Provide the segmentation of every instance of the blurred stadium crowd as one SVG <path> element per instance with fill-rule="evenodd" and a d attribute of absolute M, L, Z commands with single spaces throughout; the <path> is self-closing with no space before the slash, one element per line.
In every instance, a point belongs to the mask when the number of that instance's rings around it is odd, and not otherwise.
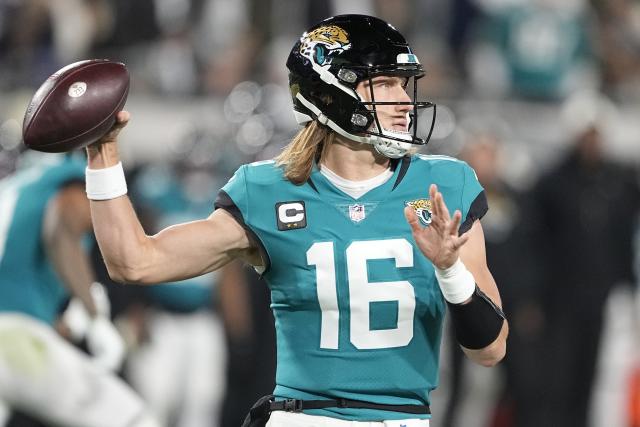
<path fill-rule="evenodd" d="M 495 371 L 466 365 L 454 344 L 443 349 L 441 388 L 435 393 L 433 426 L 505 427 L 510 426 L 640 426 L 640 380 L 640 373 L 635 272 L 640 266 L 638 211 L 640 204 L 640 2 L 633 0 L 0 0 L 0 177 L 13 173 L 20 153 L 21 120 L 30 97 L 47 76 L 68 63 L 100 56 L 125 62 L 133 79 L 127 107 L 133 119 L 121 138 L 132 197 L 150 232 L 179 221 L 207 216 L 217 192 L 239 164 L 273 157 L 296 131 L 288 95 L 285 59 L 296 37 L 313 22 L 339 13 L 363 13 L 382 17 L 404 33 L 428 71 L 421 83 L 422 96 L 439 104 L 434 136 L 424 152 L 457 156 L 472 164 L 487 192 L 490 210 L 483 222 L 490 266 L 500 287 L 511 328 L 507 360 Z M 130 345 L 130 358 L 121 375 L 147 399 L 167 426 L 216 426 L 235 426 L 256 396 L 269 392 L 273 379 L 273 337 L 266 286 L 244 268 L 232 268 L 222 276 L 207 276 L 188 288 L 172 285 L 141 290 L 109 285 L 116 321 Z M 13 427 L 27 426 L 30 421 L 15 416 Z"/>

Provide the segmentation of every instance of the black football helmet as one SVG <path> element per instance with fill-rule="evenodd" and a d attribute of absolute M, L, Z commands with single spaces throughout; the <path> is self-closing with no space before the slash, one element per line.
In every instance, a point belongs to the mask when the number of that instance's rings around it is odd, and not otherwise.
<path fill-rule="evenodd" d="M 310 28 L 293 47 L 288 58 L 289 81 L 295 115 L 299 124 L 304 124 L 314 119 L 341 135 L 355 141 L 372 144 L 380 154 L 390 158 L 403 157 L 412 146 L 425 144 L 429 141 L 435 121 L 436 106 L 432 102 L 417 102 L 417 80 L 425 75 L 424 69 L 402 35 L 392 26 L 379 18 L 363 15 L 350 14 L 331 17 Z M 412 102 L 375 102 L 372 79 L 381 75 L 399 76 L 407 78 L 407 88 L 412 83 Z M 385 129 L 380 125 L 376 109 L 377 105 L 411 105 L 409 132 Z M 417 137 L 418 111 L 424 108 L 432 108 L 432 121 L 427 138 Z M 355 89 L 359 82 L 369 79 L 371 101 L 364 101 Z"/>

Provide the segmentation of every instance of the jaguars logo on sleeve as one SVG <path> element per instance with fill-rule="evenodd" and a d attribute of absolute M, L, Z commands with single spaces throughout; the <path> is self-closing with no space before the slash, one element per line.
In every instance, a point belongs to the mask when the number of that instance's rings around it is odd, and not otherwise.
<path fill-rule="evenodd" d="M 432 201 L 429 199 L 417 199 L 411 201 L 405 202 L 406 206 L 409 206 L 413 209 L 423 225 L 426 226 L 431 223 L 432 209 Z"/>

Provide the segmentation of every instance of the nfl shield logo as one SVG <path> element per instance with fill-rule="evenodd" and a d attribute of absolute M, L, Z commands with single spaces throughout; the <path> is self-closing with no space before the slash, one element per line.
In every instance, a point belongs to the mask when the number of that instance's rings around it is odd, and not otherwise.
<path fill-rule="evenodd" d="M 365 219 L 365 206 L 363 205 L 358 204 L 354 205 L 350 205 L 349 208 L 349 216 L 351 220 L 355 222 L 359 222 Z"/>

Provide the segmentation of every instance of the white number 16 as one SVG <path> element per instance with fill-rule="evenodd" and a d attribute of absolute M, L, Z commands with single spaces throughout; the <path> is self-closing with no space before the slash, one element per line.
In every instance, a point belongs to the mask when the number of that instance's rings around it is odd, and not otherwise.
<path fill-rule="evenodd" d="M 367 261 L 378 259 L 394 259 L 396 268 L 413 267 L 413 248 L 406 239 L 391 239 L 389 240 L 359 241 L 352 242 L 346 249 L 346 259 L 349 288 L 350 330 L 350 341 L 357 349 L 377 349 L 406 346 L 413 337 L 413 322 L 416 302 L 414 288 L 408 281 L 368 282 Z M 306 253 L 308 265 L 316 265 L 317 294 L 321 310 L 321 333 L 320 348 L 337 349 L 339 333 L 339 309 L 338 305 L 334 251 L 334 242 L 315 242 Z M 390 329 L 370 330 L 370 302 L 398 301 L 397 327 Z"/>

